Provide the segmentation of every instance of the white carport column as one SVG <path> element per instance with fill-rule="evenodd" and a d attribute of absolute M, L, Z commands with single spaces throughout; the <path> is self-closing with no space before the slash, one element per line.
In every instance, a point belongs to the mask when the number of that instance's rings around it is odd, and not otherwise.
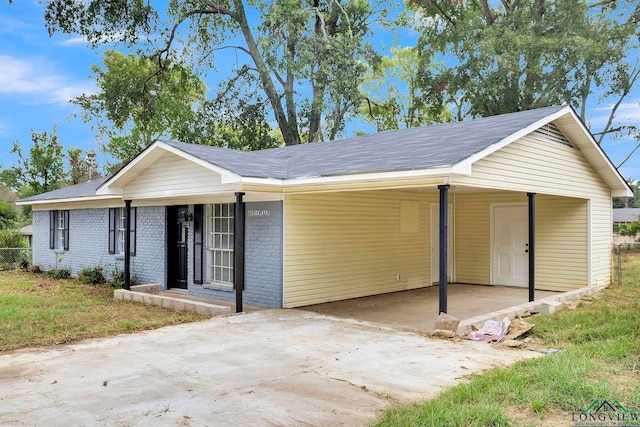
<path fill-rule="evenodd" d="M 528 271 L 529 301 L 532 302 L 535 298 L 535 199 L 536 193 L 527 193 L 528 201 L 528 250 Z"/>
<path fill-rule="evenodd" d="M 447 313 L 447 307 L 448 279 L 447 275 L 448 269 L 448 260 L 447 256 L 448 252 L 448 192 L 450 185 L 438 185 L 439 192 L 439 218 L 440 222 L 439 229 L 439 313 Z"/>

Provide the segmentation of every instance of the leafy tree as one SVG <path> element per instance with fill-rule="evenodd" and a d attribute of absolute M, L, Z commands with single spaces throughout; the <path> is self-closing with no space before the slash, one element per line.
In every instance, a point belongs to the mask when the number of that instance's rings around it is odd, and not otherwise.
<path fill-rule="evenodd" d="M 83 108 L 83 121 L 96 123 L 96 129 L 104 151 L 116 159 L 116 164 L 112 165 L 112 169 L 128 162 L 146 147 L 162 136 L 175 138 L 181 136 L 191 136 L 189 129 L 197 119 L 195 106 L 205 100 L 206 87 L 199 77 L 184 65 L 166 62 L 158 70 L 158 63 L 144 56 L 128 55 L 109 49 L 103 56 L 104 68 L 93 65 L 94 78 L 101 92 L 89 95 L 83 95 L 71 101 Z M 79 164 L 74 164 L 74 173 L 85 173 L 78 170 Z M 70 156 L 80 154 L 70 151 Z M 77 162 L 77 158 L 70 161 Z"/>
<path fill-rule="evenodd" d="M 421 86 L 424 93 L 442 93 L 441 103 L 455 106 L 457 118 L 486 116 L 547 106 L 565 102 L 574 106 L 583 121 L 587 122 L 587 101 L 596 93 L 601 93 L 600 101 L 614 99 L 609 120 L 602 129 L 594 132 L 600 143 L 605 134 L 624 130 L 614 123 L 616 111 L 637 81 L 640 70 L 638 63 L 630 63 L 631 56 L 637 46 L 637 23 L 640 16 L 640 5 L 630 0 L 596 2 L 590 3 L 586 0 L 534 0 L 490 2 L 486 0 L 464 2 L 447 0 L 417 0 L 415 4 L 419 5 L 421 39 L 419 45 L 422 63 Z M 441 71 L 431 66 L 435 59 L 449 65 Z"/>
<path fill-rule="evenodd" d="M 358 87 L 366 70 L 364 64 L 373 53 L 367 38 L 372 36 L 372 22 L 383 20 L 391 6 L 387 0 L 374 3 L 357 0 L 288 0 L 244 2 L 240 0 L 171 0 L 164 18 L 150 3 L 137 0 L 110 2 L 99 0 L 49 0 L 46 5 L 45 16 L 50 34 L 58 31 L 81 34 L 96 45 L 107 39 L 135 44 L 147 40 L 147 45 L 154 53 L 151 57 L 158 62 L 157 72 L 164 73 L 177 44 L 187 46 L 182 53 L 204 67 L 216 67 L 220 50 L 235 49 L 237 60 L 231 64 L 235 77 L 249 71 L 255 78 L 256 86 L 243 88 L 246 94 L 260 93 L 265 100 L 285 143 L 289 145 L 335 137 L 344 130 L 346 118 L 357 113 L 361 103 Z M 161 44 L 155 46 L 152 35 L 160 34 Z M 161 18 L 170 23 L 165 28 L 160 25 Z"/>
<path fill-rule="evenodd" d="M 362 86 L 362 90 L 367 96 L 362 105 L 361 110 L 363 116 L 367 121 L 376 125 L 378 132 L 403 128 L 411 128 L 434 123 L 450 121 L 451 117 L 450 110 L 443 104 L 436 102 L 427 102 L 429 95 L 422 92 L 418 80 L 419 68 L 418 53 L 415 48 L 408 47 L 401 49 L 391 48 L 392 56 L 386 56 L 372 66 L 365 76 Z"/>
<path fill-rule="evenodd" d="M 30 187 L 34 195 L 57 189 L 64 180 L 64 159 L 63 146 L 59 143 L 55 124 L 52 132 L 48 133 L 45 131 L 40 133 L 33 131 L 31 137 L 33 145 L 29 150 L 29 155 L 25 157 L 18 141 L 14 141 L 12 152 L 18 155 L 18 164 L 13 167 L 16 172 L 22 185 Z"/>
<path fill-rule="evenodd" d="M 0 200 L 0 229 L 11 229 L 15 228 L 18 222 L 18 216 L 17 212 L 13 203 L 8 202 Z"/>
<path fill-rule="evenodd" d="M 16 192 L 20 186 L 20 174 L 15 168 L 11 168 L 0 171 L 0 185 L 5 187 L 14 192 Z"/>
<path fill-rule="evenodd" d="M 177 139 L 208 145 L 212 145 L 248 151 L 260 149 L 278 147 L 282 142 L 281 137 L 275 133 L 270 124 L 265 118 L 267 114 L 267 102 L 256 94 L 250 95 L 244 92 L 243 88 L 255 84 L 255 77 L 247 70 L 232 81 L 221 82 L 218 94 L 215 99 L 205 101 L 201 107 L 196 113 L 196 119 L 192 127 Z"/>
<path fill-rule="evenodd" d="M 89 151 L 84 158 L 83 155 L 83 150 L 78 148 L 69 148 L 67 152 L 69 167 L 67 174 L 69 184 L 72 185 L 88 181 L 88 180 L 97 178 L 101 175 L 97 171 L 97 165 L 95 159 L 95 152 Z"/>
<path fill-rule="evenodd" d="M 28 247 L 27 243 L 23 237 L 18 231 L 6 229 L 0 229 L 0 248 L 24 248 Z M 0 263 L 7 261 L 3 257 L 0 261 Z M 5 258 L 9 259 L 14 256 L 10 255 Z"/>

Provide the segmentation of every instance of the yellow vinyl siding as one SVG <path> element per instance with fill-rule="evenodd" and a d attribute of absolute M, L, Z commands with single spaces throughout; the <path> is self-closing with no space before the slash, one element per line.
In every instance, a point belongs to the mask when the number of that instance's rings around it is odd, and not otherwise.
<path fill-rule="evenodd" d="M 536 199 L 536 289 L 566 291 L 586 286 L 588 279 L 588 246 L 587 231 L 588 225 L 587 200 L 574 199 L 540 195 Z"/>
<path fill-rule="evenodd" d="M 436 200 L 436 193 L 432 196 L 410 191 L 384 191 L 372 191 L 307 195 L 288 195 L 285 199 L 285 268 L 284 307 L 293 307 L 421 287 L 428 284 L 429 270 L 429 228 L 429 202 Z M 414 229 L 412 224 L 401 233 L 401 205 L 403 201 L 413 201 L 418 204 L 416 232 L 407 232 Z M 400 274 L 400 280 L 396 280 L 396 274 Z"/>
<path fill-rule="evenodd" d="M 472 176 L 457 176 L 452 179 L 452 184 L 484 188 L 513 190 L 521 193 L 524 201 L 526 192 L 536 192 L 539 196 L 546 195 L 564 196 L 584 199 L 584 205 L 580 207 L 585 219 L 585 228 L 582 232 L 586 238 L 588 232 L 586 222 L 589 216 L 587 200 L 591 199 L 591 242 L 592 284 L 609 284 L 611 276 L 611 191 L 579 151 L 561 144 L 543 141 L 539 138 L 525 137 L 472 164 Z M 582 262 L 588 266 L 588 258 L 575 257 L 575 263 Z M 552 231 L 543 227 L 543 234 L 536 233 L 539 239 L 545 239 L 544 233 Z M 584 276 L 583 286 L 588 284 L 588 273 Z M 570 286 L 577 286 L 577 282 Z"/>
<path fill-rule="evenodd" d="M 125 187 L 124 198 L 140 198 L 163 197 L 209 193 L 213 191 L 214 186 L 220 186 L 221 176 L 203 167 L 198 166 L 187 160 L 173 154 L 167 153 L 160 158 L 150 167 L 144 171 Z"/>
<path fill-rule="evenodd" d="M 467 193 L 455 194 L 455 188 L 450 196 L 450 200 L 454 201 L 455 221 L 456 281 L 460 283 L 479 284 L 491 284 L 491 203 L 520 202 L 526 201 L 526 197 L 519 193 L 505 192 L 496 192 Z"/>
<path fill-rule="evenodd" d="M 538 195 L 536 199 L 536 288 L 540 289 L 561 291 L 579 288 L 587 285 L 588 248 L 587 243 L 587 201 L 582 199 L 566 198 L 554 196 Z M 496 204 L 527 203 L 526 194 L 513 192 L 497 192 L 465 193 L 453 196 L 456 215 L 455 223 L 456 281 L 460 283 L 481 284 L 491 284 L 491 238 L 491 209 Z"/>

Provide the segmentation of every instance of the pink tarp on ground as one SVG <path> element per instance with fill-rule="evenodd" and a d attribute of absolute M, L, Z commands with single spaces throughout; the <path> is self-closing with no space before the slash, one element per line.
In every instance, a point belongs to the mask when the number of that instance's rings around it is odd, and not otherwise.
<path fill-rule="evenodd" d="M 501 321 L 490 320 L 486 321 L 482 328 L 469 334 L 467 338 L 471 340 L 492 343 L 501 341 L 508 332 L 510 323 L 510 318 L 506 317 Z"/>

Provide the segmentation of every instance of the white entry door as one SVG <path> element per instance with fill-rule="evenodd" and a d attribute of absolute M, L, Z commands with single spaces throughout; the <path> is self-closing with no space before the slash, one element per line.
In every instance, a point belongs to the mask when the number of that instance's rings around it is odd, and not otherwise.
<path fill-rule="evenodd" d="M 528 286 L 528 210 L 526 206 L 494 206 L 493 225 L 493 282 L 499 285 L 522 286 Z"/>
<path fill-rule="evenodd" d="M 430 248 L 431 270 L 431 277 L 432 283 L 439 283 L 439 228 L 440 224 L 439 207 L 438 203 L 431 203 L 430 222 Z M 447 274 L 449 283 L 453 279 L 452 275 L 454 259 L 453 258 L 453 233 L 454 229 L 453 224 L 453 213 L 452 215 L 453 208 L 451 204 L 449 204 L 448 215 L 448 222 L 449 226 L 448 231 L 448 263 Z"/>

